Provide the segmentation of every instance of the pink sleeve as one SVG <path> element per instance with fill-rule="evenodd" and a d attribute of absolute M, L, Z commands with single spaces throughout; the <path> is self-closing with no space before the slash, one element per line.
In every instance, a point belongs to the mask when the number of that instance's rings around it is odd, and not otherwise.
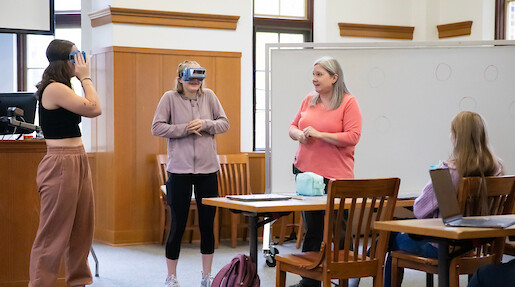
<path fill-rule="evenodd" d="M 306 110 L 307 106 L 309 105 L 309 101 L 311 98 L 312 94 L 310 93 L 303 101 L 300 108 L 290 126 L 290 130 L 293 127 L 300 129 L 299 126 L 299 122 L 301 117 L 301 113 Z"/>
<path fill-rule="evenodd" d="M 337 134 L 339 144 L 337 146 L 356 146 L 360 138 L 362 126 L 362 119 L 360 111 L 359 106 L 356 99 L 353 97 L 349 99 L 344 108 L 343 117 L 343 132 Z"/>
<path fill-rule="evenodd" d="M 431 179 L 424 188 L 421 195 L 417 197 L 414 203 L 413 210 L 416 218 L 420 219 L 429 218 L 433 218 L 438 217 L 438 205 L 435 193 L 434 192 L 433 187 Z"/>

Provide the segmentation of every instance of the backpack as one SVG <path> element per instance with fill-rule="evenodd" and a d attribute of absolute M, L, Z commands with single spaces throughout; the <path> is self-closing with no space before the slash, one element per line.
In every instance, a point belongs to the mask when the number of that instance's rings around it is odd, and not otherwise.
<path fill-rule="evenodd" d="M 233 258 L 231 262 L 223 267 L 216 275 L 211 286 L 214 287 L 260 287 L 260 281 L 255 263 L 253 263 L 250 257 L 243 254 L 240 254 Z"/>

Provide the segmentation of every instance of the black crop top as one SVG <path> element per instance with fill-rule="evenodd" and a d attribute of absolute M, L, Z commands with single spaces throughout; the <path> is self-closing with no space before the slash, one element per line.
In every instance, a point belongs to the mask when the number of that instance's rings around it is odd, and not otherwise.
<path fill-rule="evenodd" d="M 57 109 L 53 110 L 48 110 L 43 107 L 42 100 L 43 90 L 40 95 L 39 104 L 39 122 L 43 132 L 44 137 L 47 139 L 61 139 L 66 138 L 81 137 L 81 132 L 79 126 L 80 121 L 81 123 L 81 116 L 77 114 L 67 110 L 61 107 Z"/>

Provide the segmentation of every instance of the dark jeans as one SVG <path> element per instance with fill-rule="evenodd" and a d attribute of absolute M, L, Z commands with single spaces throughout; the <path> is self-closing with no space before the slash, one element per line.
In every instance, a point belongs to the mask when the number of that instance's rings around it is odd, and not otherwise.
<path fill-rule="evenodd" d="M 425 257 L 432 258 L 438 258 L 438 249 L 431 244 L 426 240 L 416 240 L 412 238 L 406 233 L 401 233 L 391 232 L 390 238 L 389 251 L 395 251 L 400 250 L 412 254 Z M 384 287 L 391 287 L 392 258 L 389 252 L 388 254 L 384 272 Z"/>
<path fill-rule="evenodd" d="M 218 185 L 216 173 L 204 174 L 178 174 L 168 173 L 169 178 L 166 184 L 167 192 L 167 201 L 171 211 L 171 225 L 169 234 L 166 245 L 166 256 L 168 259 L 175 260 L 179 257 L 181 241 L 187 224 L 192 192 L 192 187 L 195 186 L 195 197 L 198 213 L 198 219 L 201 238 L 201 254 L 214 254 L 214 219 L 216 208 L 212 206 L 202 205 L 202 198 L 214 197 L 218 197 Z"/>
<path fill-rule="evenodd" d="M 303 241 L 302 252 L 313 251 L 320 251 L 320 246 L 323 240 L 324 228 L 324 223 L 325 211 L 303 211 L 302 213 L 304 222 L 304 226 L 306 230 Z M 322 282 L 309 278 L 303 277 L 301 281 L 303 286 L 320 286 Z M 344 238 L 345 238 L 346 222 L 348 215 L 347 211 L 345 211 L 344 216 L 344 220 L 342 224 L 342 230 L 340 236 L 340 248 L 343 248 Z M 324 178 L 325 188 L 325 193 L 327 194 L 328 185 L 329 179 Z M 293 166 L 293 173 L 296 175 L 303 172 Z"/>
<path fill-rule="evenodd" d="M 502 287 L 509 287 L 515 285 L 515 259 L 513 259 L 506 263 L 498 264 L 486 265 L 479 268 L 474 275 L 470 281 L 467 287 L 485 287 L 489 286 Z"/>

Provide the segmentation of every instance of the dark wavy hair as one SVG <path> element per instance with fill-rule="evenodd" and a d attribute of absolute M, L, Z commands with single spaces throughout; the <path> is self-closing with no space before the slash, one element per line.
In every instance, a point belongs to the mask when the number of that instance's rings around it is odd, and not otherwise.
<path fill-rule="evenodd" d="M 68 63 L 68 58 L 71 51 L 75 44 L 73 42 L 66 40 L 60 40 L 56 39 L 51 41 L 46 51 L 46 54 L 49 64 L 43 73 L 42 80 L 36 85 L 37 89 L 36 96 L 39 100 L 45 88 L 52 82 L 57 82 L 62 83 L 71 88 L 71 79 L 74 75 L 74 71 Z"/>

